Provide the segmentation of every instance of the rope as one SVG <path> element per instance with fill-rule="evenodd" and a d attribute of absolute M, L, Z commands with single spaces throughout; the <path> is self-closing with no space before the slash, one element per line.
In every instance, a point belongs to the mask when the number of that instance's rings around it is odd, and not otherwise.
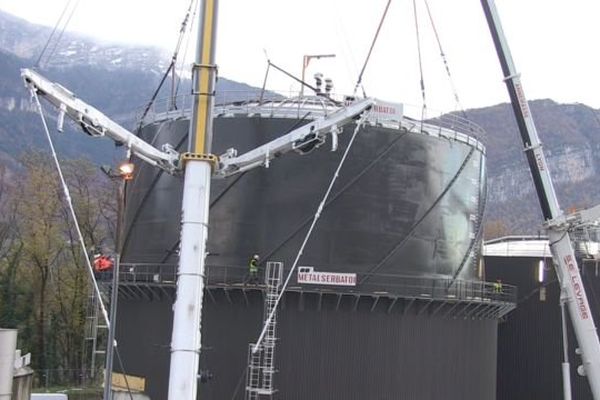
<path fill-rule="evenodd" d="M 176 101 L 175 97 L 176 89 L 175 81 L 176 71 L 176 66 L 178 58 L 178 54 L 180 50 L 182 42 L 187 30 L 187 25 L 192 9 L 197 0 L 191 0 L 187 11 L 183 21 L 181 25 L 179 34 L 178 39 L 175 50 L 173 54 L 172 59 L 173 68 L 171 68 L 172 74 L 172 91 L 171 106 L 170 104 L 171 109 L 176 109 Z M 189 39 L 191 35 L 189 35 L 186 46 L 189 45 Z M 187 46 L 185 51 L 187 52 Z"/>
<path fill-rule="evenodd" d="M 330 198 L 325 205 L 325 209 L 328 207 L 334 202 L 367 173 L 385 156 L 392 150 L 397 142 L 405 136 L 409 132 L 404 132 L 396 137 L 386 148 L 382 151 L 361 171 L 349 180 L 347 184 L 339 190 L 332 196 Z M 264 259 L 268 259 L 293 238 L 310 222 L 311 218 L 310 215 L 294 228 L 290 234 L 286 237 L 277 245 L 265 255 Z"/>
<path fill-rule="evenodd" d="M 365 111 L 358 122 L 346 149 L 334 174 L 323 198 L 316 211 L 311 225 L 299 250 L 278 297 L 272 310 L 265 322 L 261 333 L 252 351 L 255 354 L 263 340 L 267 330 L 268 326 L 273 318 L 279 304 L 301 257 L 308 241 L 319 218 L 327 200 L 339 175 L 339 173 L 346 159 L 358 133 L 363 124 L 370 113 Z"/>
<path fill-rule="evenodd" d="M 416 0 L 413 0 L 413 6 L 415 27 L 417 44 L 418 57 L 420 76 L 420 85 L 422 97 L 422 103 L 421 126 L 421 130 L 423 130 L 423 122 L 425 118 L 426 108 L 426 98 L 424 80 L 424 75 L 423 71 L 421 49 L 420 36 L 417 11 Z"/>
<path fill-rule="evenodd" d="M 51 52 L 46 61 L 48 63 L 53 56 L 56 50 L 69 23 L 74 14 L 75 11 L 78 6 L 79 2 L 79 0 L 77 0 L 70 13 L 59 35 Z"/>
<path fill-rule="evenodd" d="M 380 21 L 377 29 L 364 63 L 358 78 L 354 89 L 353 94 L 355 96 L 359 86 L 361 86 L 362 78 L 371 55 L 375 44 L 377 40 L 382 26 L 390 6 L 392 0 L 388 0 L 384 12 Z M 366 98 L 366 93 L 362 87 L 363 95 Z"/>
<path fill-rule="evenodd" d="M 244 366 L 244 368 L 236 385 L 232 395 L 231 400 L 235 400 L 239 391 L 241 383 L 242 383 L 244 378 L 246 375 L 247 374 L 248 366 Z"/>
<path fill-rule="evenodd" d="M 178 94 L 181 82 L 181 78 L 183 75 L 184 68 L 186 67 L 185 59 L 186 59 L 189 48 L 189 46 L 192 35 L 188 35 L 186 39 L 186 43 L 184 49 L 183 57 L 180 58 L 181 62 L 180 63 L 179 72 L 177 82 L 174 93 L 174 98 L 176 98 Z M 196 15 L 198 8 L 196 5 L 197 0 L 193 0 L 193 6 L 194 12 L 191 19 L 192 22 L 189 28 L 190 33 L 193 30 L 196 19 Z"/>
<path fill-rule="evenodd" d="M 84 256 L 90 277 L 91 277 L 95 293 L 98 299 L 103 317 L 107 327 L 110 328 L 110 324 L 107 312 L 96 280 L 93 271 L 83 237 L 73 205 L 71 195 L 62 171 L 44 115 L 43 110 L 35 89 L 31 86 L 30 90 L 32 97 L 35 101 L 38 109 L 53 158 L 61 183 L 67 203 L 69 207 L 70 213 L 77 232 L 82 251 Z"/>
<path fill-rule="evenodd" d="M 439 35 L 429 6 L 428 0 L 424 0 L 426 7 L 427 12 L 438 46 L 440 53 L 445 69 L 446 73 L 448 77 L 456 104 L 457 108 L 459 108 L 464 114 L 464 110 L 460 102 L 457 90 L 452 77 L 446 55 L 443 49 Z"/>
<path fill-rule="evenodd" d="M 43 48 L 34 65 L 34 68 L 38 68 L 40 66 L 41 60 L 51 41 L 58 28 L 59 25 L 71 3 L 72 0 L 69 0 L 63 9 L 56 23 Z"/>
<path fill-rule="evenodd" d="M 478 205 L 479 212 L 477 217 L 478 219 L 478 224 L 475 237 L 472 240 L 467 250 L 464 255 L 460 265 L 453 276 L 449 287 L 452 287 L 465 266 L 470 256 L 472 255 L 472 265 L 477 261 L 482 237 L 484 228 L 484 223 L 483 223 L 485 215 L 487 200 L 487 190 L 484 190 L 484 192 L 480 194 Z M 487 174 L 483 168 L 483 162 L 480 167 L 480 168 L 484 170 L 484 178 L 480 181 L 486 181 Z"/>
<path fill-rule="evenodd" d="M 154 103 L 159 93 L 159 92 L 171 71 L 175 69 L 178 56 L 183 37 L 185 34 L 187 23 L 195 0 L 191 0 L 190 4 L 187 11 L 181 26 L 180 31 L 175 49 L 172 56 L 171 61 L 168 67 L 151 98 L 144 110 L 140 119 L 138 130 L 138 137 L 144 120 L 147 115 L 150 109 Z M 174 106 L 174 99 L 173 104 Z"/>
<path fill-rule="evenodd" d="M 117 345 L 116 341 L 115 339 L 114 348 L 115 354 L 117 355 L 117 359 L 122 372 L 123 372 L 123 376 L 127 390 L 128 394 L 129 394 L 130 400 L 134 400 L 132 392 L 128 381 L 127 374 L 124 367 Z"/>
<path fill-rule="evenodd" d="M 43 113 L 43 109 L 40 102 L 35 89 L 31 88 L 32 99 L 34 97 L 44 128 L 45 132 L 53 158 L 61 183 L 74 225 L 75 226 L 88 271 L 92 281 L 95 294 L 97 297 L 104 320 L 108 329 L 111 329 L 111 327 L 106 308 L 101 295 L 98 284 L 95 278 L 81 230 L 79 224 L 78 219 L 73 206 L 69 188 L 64 177 L 47 124 Z M 133 396 L 131 392 L 119 350 L 115 341 L 113 348 L 115 352 L 125 379 L 126 386 L 131 400 L 133 400 Z"/>
<path fill-rule="evenodd" d="M 456 181 L 461 174 L 473 154 L 475 149 L 471 148 L 470 152 L 466 156 L 461 165 L 453 177 L 431 205 L 419 219 L 411 226 L 406 235 L 380 262 L 368 271 L 358 283 L 361 284 L 368 280 L 378 270 L 410 239 L 417 228 L 444 197 L 453 186 Z"/>
<path fill-rule="evenodd" d="M 211 210 L 220 200 L 242 177 L 246 175 L 250 171 L 244 171 L 235 178 L 225 189 L 215 196 L 215 198 L 211 200 L 209 207 Z M 180 239 L 177 239 L 177 241 L 165 251 L 165 255 L 161 261 L 161 263 L 165 263 L 176 251 L 180 244 Z M 289 133 L 295 129 L 303 123 L 310 116 L 312 112 L 308 111 L 310 112 L 305 113 L 303 117 L 297 120 L 283 135 Z M 155 181 L 153 181 L 151 188 L 154 187 Z M 138 209 L 138 210 L 142 208 L 143 202 Z M 137 220 L 137 213 L 134 221 Z M 188 135 L 183 138 L 187 139 Z M 131 226 L 135 225 L 132 222 Z M 268 256 L 264 258 L 268 259 Z M 146 194 L 149 195 L 149 192 Z"/>

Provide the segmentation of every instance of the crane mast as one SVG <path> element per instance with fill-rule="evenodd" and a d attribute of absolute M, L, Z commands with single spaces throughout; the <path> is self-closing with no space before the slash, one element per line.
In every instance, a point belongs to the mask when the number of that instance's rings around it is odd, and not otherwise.
<path fill-rule="evenodd" d="M 494 42 L 513 109 L 516 118 L 527 159 L 543 215 L 556 271 L 572 322 L 581 353 L 583 364 L 583 372 L 587 376 L 594 400 L 600 400 L 600 343 L 572 245 L 569 230 L 583 223 L 589 222 L 600 217 L 600 211 L 597 207 L 569 216 L 565 216 L 559 206 L 546 160 L 520 79 L 511 56 L 510 50 L 493 0 L 480 0 Z"/>

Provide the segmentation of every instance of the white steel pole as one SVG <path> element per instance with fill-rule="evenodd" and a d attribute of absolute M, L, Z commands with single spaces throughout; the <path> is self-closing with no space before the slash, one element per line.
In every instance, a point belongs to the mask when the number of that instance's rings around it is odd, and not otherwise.
<path fill-rule="evenodd" d="M 112 387 L 113 363 L 114 353 L 115 349 L 116 319 L 118 301 L 119 279 L 120 254 L 116 252 L 114 259 L 112 286 L 110 309 L 110 324 L 108 328 L 108 334 L 106 354 L 105 365 L 105 372 L 104 383 L 103 400 L 110 400 L 113 398 Z M 120 225 L 118 221 L 116 225 Z"/>
<path fill-rule="evenodd" d="M 202 304 L 204 287 L 204 267 L 208 229 L 211 173 L 211 164 L 216 158 L 210 154 L 212 135 L 212 127 L 215 84 L 216 79 L 215 46 L 218 0 L 205 0 L 200 2 L 200 20 L 196 60 L 193 70 L 193 84 L 194 106 L 190 122 L 189 141 L 189 152 L 181 156 L 185 166 L 182 212 L 182 225 L 176 301 L 174 305 L 174 311 L 168 400 L 196 400 L 201 339 Z"/>
<path fill-rule="evenodd" d="M 199 356 L 201 340 L 201 317 L 204 282 L 204 263 L 207 232 L 211 170 L 209 163 L 196 161 L 188 163 L 186 169 L 183 198 L 181 243 L 176 302 L 174 308 L 174 317 L 172 337 L 172 348 L 169 385 L 169 400 L 195 400 L 197 391 L 197 377 L 199 365 Z"/>

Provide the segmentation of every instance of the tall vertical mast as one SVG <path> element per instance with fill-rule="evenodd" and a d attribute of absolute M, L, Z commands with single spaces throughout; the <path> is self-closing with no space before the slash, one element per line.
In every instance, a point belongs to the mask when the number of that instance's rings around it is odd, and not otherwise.
<path fill-rule="evenodd" d="M 579 346 L 582 352 L 583 369 L 588 379 L 594 399 L 600 400 L 600 343 L 572 246 L 567 224 L 558 203 L 546 161 L 530 110 L 504 34 L 496 8 L 493 0 L 481 0 L 482 5 L 494 42 L 503 72 L 505 81 L 517 121 L 529 165 L 543 214 L 554 260 L 556 270 L 567 305 Z"/>
<path fill-rule="evenodd" d="M 204 0 L 200 2 L 200 20 L 196 59 L 193 69 L 193 85 L 194 105 L 190 122 L 188 152 L 181 156 L 185 164 L 182 212 L 181 245 L 180 251 L 176 300 L 174 310 L 168 400 L 196 400 L 201 334 L 202 303 L 204 286 L 204 274 L 209 207 L 212 166 L 217 158 L 210 154 L 212 137 L 214 95 L 216 76 L 215 52 L 218 0 Z"/>

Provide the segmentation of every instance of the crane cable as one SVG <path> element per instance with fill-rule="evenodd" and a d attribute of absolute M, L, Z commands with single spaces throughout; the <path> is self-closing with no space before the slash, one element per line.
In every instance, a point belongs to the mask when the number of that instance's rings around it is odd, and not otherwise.
<path fill-rule="evenodd" d="M 41 61 L 47 49 L 51 42 L 51 41 L 59 27 L 72 1 L 73 0 L 69 0 L 63 9 L 58 19 L 55 24 L 55 25 L 39 55 L 34 65 L 34 68 L 39 68 L 41 65 Z M 70 20 L 70 16 L 65 26 L 66 26 Z M 60 36 L 62 36 L 62 32 L 61 34 Z M 63 31 L 64 33 L 64 28 Z"/>
<path fill-rule="evenodd" d="M 420 76 L 420 86 L 422 99 L 421 120 L 421 130 L 423 130 L 423 123 L 425 118 L 426 112 L 426 94 L 425 89 L 423 68 L 421 50 L 420 33 L 419 29 L 417 9 L 416 0 L 413 0 L 413 10 L 415 26 L 416 38 L 417 44 L 418 60 Z"/>
<path fill-rule="evenodd" d="M 96 279 L 91 264 L 84 238 L 80 228 L 77 216 L 75 212 L 72 199 L 69 188 L 66 182 L 49 130 L 37 92 L 34 87 L 30 87 L 31 98 L 35 100 L 48 142 L 56 169 L 57 170 L 66 201 L 69 208 L 72 219 L 77 232 L 80 245 L 82 250 L 89 275 L 92 281 L 94 292 L 97 297 L 103 318 L 106 325 L 107 329 L 111 329 L 111 323 Z M 133 400 L 132 392 L 129 388 L 127 377 L 115 339 L 113 344 L 113 348 L 117 356 L 120 366 L 125 378 L 125 381 L 131 400 Z"/>
<path fill-rule="evenodd" d="M 186 39 L 186 43 L 184 47 L 184 51 L 183 56 L 179 59 L 181 60 L 179 69 L 179 73 L 176 86 L 174 90 L 174 97 L 177 97 L 181 81 L 181 77 L 183 76 L 184 70 L 186 66 L 185 59 L 186 59 L 189 48 L 190 41 L 192 36 L 193 35 L 189 34 Z M 189 27 L 190 33 L 194 29 L 194 25 L 196 21 L 196 15 L 198 9 L 195 4 L 193 6 L 194 12 L 191 19 L 192 22 Z M 198 0 L 194 0 L 194 2 Z"/>
<path fill-rule="evenodd" d="M 282 298 L 306 246 L 307 243 L 311 236 L 315 226 L 320 217 L 328 198 L 339 175 L 341 169 L 346 159 L 358 133 L 361 128 L 370 114 L 370 111 L 365 111 L 357 122 L 353 134 L 335 171 L 328 187 L 317 209 L 312 222 L 296 256 L 291 268 L 279 294 L 271 312 L 265 321 L 261 332 L 252 350 L 253 354 L 257 352 L 262 342 L 279 304 Z"/>
<path fill-rule="evenodd" d="M 166 71 L 163 75 L 150 100 L 146 106 L 139 120 L 138 135 L 141 133 L 141 129 L 144 119 L 147 115 L 155 101 L 158 96 L 159 92 L 170 73 L 175 70 L 178 58 L 178 54 L 185 34 L 188 20 L 193 6 L 196 2 L 196 0 L 191 0 L 187 11 L 183 21 L 182 22 L 176 46 L 172 56 L 171 61 Z"/>
<path fill-rule="evenodd" d="M 59 35 L 51 52 L 47 58 L 46 62 L 48 63 L 53 56 L 56 51 L 64 33 L 74 14 L 79 4 L 80 0 L 77 0 L 70 13 Z"/>
<path fill-rule="evenodd" d="M 464 110 L 459 99 L 458 93 L 452 76 L 447 58 L 442 46 L 441 42 L 436 25 L 433 18 L 429 5 L 428 0 L 424 0 L 427 12 L 432 28 L 440 53 L 444 66 L 451 88 L 457 108 L 461 110 L 463 114 L 465 114 Z"/>
<path fill-rule="evenodd" d="M 30 90 L 32 98 L 35 102 L 38 109 L 53 158 L 61 183 L 67 204 L 68 204 L 71 216 L 76 229 L 81 247 L 86 263 L 87 269 L 92 281 L 95 293 L 99 300 L 99 303 L 103 317 L 107 327 L 110 327 L 110 323 L 105 305 L 104 305 L 98 285 L 94 275 L 83 236 L 74 209 L 70 192 L 63 174 L 47 124 L 46 120 L 43 113 L 43 109 L 35 88 L 31 87 Z"/>
<path fill-rule="evenodd" d="M 365 91 L 363 86 L 362 88 L 362 80 L 366 67 L 368 63 L 381 29 L 384 21 L 388 12 L 392 0 L 388 0 L 374 37 L 367 55 L 362 68 L 359 75 L 353 92 L 354 97 L 360 85 L 363 93 L 363 97 L 367 97 Z"/>

